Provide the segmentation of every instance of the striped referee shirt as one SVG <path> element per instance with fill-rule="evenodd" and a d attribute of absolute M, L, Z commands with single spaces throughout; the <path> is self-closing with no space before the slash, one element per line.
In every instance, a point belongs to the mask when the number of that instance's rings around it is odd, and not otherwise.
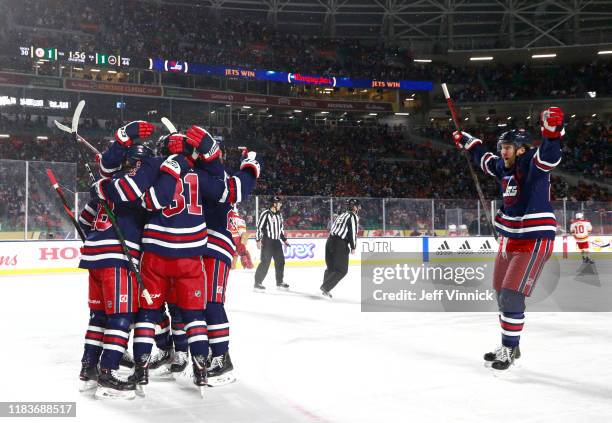
<path fill-rule="evenodd" d="M 270 239 L 286 241 L 286 238 L 284 233 L 283 218 L 280 212 L 273 212 L 269 209 L 265 209 L 260 215 L 256 233 L 256 241 L 260 241 L 264 238 L 270 238 Z"/>
<path fill-rule="evenodd" d="M 334 222 L 330 231 L 330 236 L 337 236 L 349 243 L 351 249 L 356 249 L 356 244 L 358 225 L 358 218 L 355 213 L 348 211 L 338 216 Z"/>

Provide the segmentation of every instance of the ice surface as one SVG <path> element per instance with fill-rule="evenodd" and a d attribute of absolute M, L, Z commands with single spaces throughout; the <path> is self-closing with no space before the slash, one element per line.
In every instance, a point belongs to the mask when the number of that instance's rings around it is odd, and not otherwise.
<path fill-rule="evenodd" d="M 207 389 L 204 400 L 188 380 L 150 382 L 147 397 L 130 401 L 94 400 L 92 393 L 80 394 L 77 389 L 83 338 L 88 319 L 86 274 L 0 277 L 0 289 L 3 342 L 0 351 L 0 401 L 77 401 L 77 419 L 63 419 L 72 422 L 117 422 L 130 421 L 163 422 L 464 422 L 612 422 L 612 354 L 612 313 L 528 313 L 522 343 L 523 356 L 510 373 L 497 377 L 483 366 L 481 355 L 499 343 L 499 332 L 496 313 L 361 313 L 359 303 L 359 267 L 353 267 L 334 292 L 333 302 L 317 297 L 323 270 L 312 268 L 286 268 L 286 279 L 294 292 L 278 292 L 274 286 L 272 267 L 267 277 L 265 294 L 252 292 L 253 273 L 233 271 L 226 302 L 231 326 L 230 348 L 238 381 L 232 385 Z"/>

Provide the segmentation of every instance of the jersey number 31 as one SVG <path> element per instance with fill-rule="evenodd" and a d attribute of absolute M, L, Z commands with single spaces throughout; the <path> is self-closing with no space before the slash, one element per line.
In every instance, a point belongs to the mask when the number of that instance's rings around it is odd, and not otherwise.
<path fill-rule="evenodd" d="M 198 175 L 194 173 L 188 173 L 183 178 L 184 182 L 187 186 L 188 190 L 188 197 L 187 212 L 192 215 L 203 215 L 203 208 L 199 201 L 199 182 Z M 171 217 L 180 213 L 185 209 L 186 203 L 184 192 L 184 185 L 182 181 L 178 180 L 176 185 L 174 198 L 172 202 L 168 207 L 164 208 L 162 212 L 165 217 Z"/>

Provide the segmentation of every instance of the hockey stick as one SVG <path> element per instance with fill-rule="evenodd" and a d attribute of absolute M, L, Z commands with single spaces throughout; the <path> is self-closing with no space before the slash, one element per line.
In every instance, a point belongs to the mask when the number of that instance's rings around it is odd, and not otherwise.
<path fill-rule="evenodd" d="M 469 170 L 475 184 L 478 196 L 482 206 L 488 222 L 496 241 L 498 240 L 498 237 L 492 221 L 491 215 L 487 206 L 485 198 L 476 174 L 474 170 L 468 153 L 465 149 L 461 149 L 463 155 L 467 162 Z M 450 96 L 446 83 L 441 83 L 442 87 L 447 104 L 451 113 L 452 119 L 457 131 L 461 131 L 459 121 L 455 109 L 454 104 Z"/>
<path fill-rule="evenodd" d="M 170 133 L 176 133 L 178 132 L 176 127 L 175 126 L 168 118 L 164 117 L 162 117 L 161 120 L 162 123 L 167 129 Z"/>
<path fill-rule="evenodd" d="M 611 245 L 609 244 L 611 243 L 608 243 L 604 245 L 598 243 L 593 241 L 590 241 L 590 245 L 591 244 L 598 248 L 605 248 Z"/>
<path fill-rule="evenodd" d="M 86 140 L 81 136 L 77 134 L 78 141 L 80 142 L 90 149 L 94 154 L 99 155 L 100 153 L 99 151 Z M 68 133 L 73 134 L 73 133 L 72 129 L 65 125 L 64 125 L 56 120 L 54 120 L 54 124 L 55 124 L 57 128 L 64 132 Z"/>
<path fill-rule="evenodd" d="M 129 252 L 124 236 L 117 222 L 116 217 L 111 208 L 106 200 L 100 200 L 101 203 L 109 219 L 114 230 L 124 255 L 127 259 L 129 270 L 136 276 L 137 282 L 148 305 L 154 304 L 148 291 L 145 287 L 141 275 L 133 261 L 134 259 Z M 77 146 L 77 151 L 81 160 L 84 164 L 89 176 L 91 184 L 96 183 L 96 178 L 88 162 L 83 155 L 82 149 L 80 148 L 78 137 L 78 126 L 81 113 L 85 105 L 85 101 L 81 100 L 75 110 L 72 121 L 72 133 Z"/>
<path fill-rule="evenodd" d="M 69 206 L 66 198 L 52 170 L 50 169 L 46 169 L 46 172 L 53 188 L 54 188 L 63 204 L 63 206 L 72 223 L 76 229 L 79 235 L 83 242 L 85 242 L 86 236 L 76 219 L 75 215 Z"/>

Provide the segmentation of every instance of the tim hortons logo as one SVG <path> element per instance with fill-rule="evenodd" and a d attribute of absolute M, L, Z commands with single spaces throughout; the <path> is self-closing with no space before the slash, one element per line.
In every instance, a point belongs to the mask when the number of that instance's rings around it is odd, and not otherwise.
<path fill-rule="evenodd" d="M 17 255 L 13 255 L 15 256 L 0 256 L 0 266 L 16 266 L 17 264 Z"/>
<path fill-rule="evenodd" d="M 74 259 L 79 257 L 79 248 L 70 247 L 60 248 L 56 247 L 50 248 L 44 247 L 46 248 L 39 248 L 40 253 L 39 260 L 69 260 Z"/>

